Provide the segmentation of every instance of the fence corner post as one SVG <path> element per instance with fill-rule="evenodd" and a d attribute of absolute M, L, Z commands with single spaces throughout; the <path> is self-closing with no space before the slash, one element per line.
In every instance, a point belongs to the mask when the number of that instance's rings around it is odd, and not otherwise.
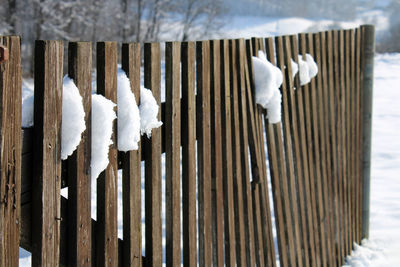
<path fill-rule="evenodd" d="M 362 41 L 362 86 L 362 93 L 363 97 L 362 116 L 362 170 L 363 186 L 362 213 L 362 238 L 368 238 L 369 236 L 370 203 L 370 185 L 371 163 L 371 144 L 372 120 L 373 78 L 374 78 L 373 74 L 375 47 L 375 27 L 372 25 L 361 25 Z"/>

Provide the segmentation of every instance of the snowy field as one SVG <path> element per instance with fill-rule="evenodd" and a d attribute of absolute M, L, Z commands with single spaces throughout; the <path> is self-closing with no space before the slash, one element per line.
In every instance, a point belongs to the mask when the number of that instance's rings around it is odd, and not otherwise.
<path fill-rule="evenodd" d="M 400 79 L 400 54 L 376 55 L 375 64 L 374 105 L 372 147 L 371 208 L 370 239 L 363 242 L 363 246 L 357 246 L 355 250 L 347 260 L 347 266 L 400 266 L 400 215 L 400 181 L 397 176 L 400 172 L 400 140 L 398 136 L 400 129 L 400 93 L 399 89 Z M 307 31 L 325 30 L 334 24 L 330 21 L 315 21 L 299 18 L 285 18 L 233 17 L 228 28 L 218 37 L 231 38 L 246 38 L 256 36 L 271 36 L 281 34 L 289 34 Z M 31 266 L 30 254 L 20 249 L 20 266 Z M 385 30 L 387 21 L 382 16 L 377 27 L 378 35 Z M 340 23 L 345 28 L 357 27 L 361 21 Z M 119 226 L 122 220 L 122 209 L 119 209 Z M 95 191 L 92 195 L 92 205 L 96 199 Z M 119 227 L 119 236 L 122 236 L 122 229 Z M 92 214 L 95 218 L 95 210 L 93 205 Z M 118 193 L 121 194 L 121 186 Z"/>

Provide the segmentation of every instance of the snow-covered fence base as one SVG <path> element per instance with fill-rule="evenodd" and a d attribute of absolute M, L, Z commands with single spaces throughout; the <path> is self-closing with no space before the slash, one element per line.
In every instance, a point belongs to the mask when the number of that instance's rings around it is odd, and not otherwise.
<path fill-rule="evenodd" d="M 165 44 L 165 65 L 161 61 L 160 43 L 145 43 L 143 61 L 139 44 L 123 44 L 120 59 L 124 77 L 117 78 L 118 51 L 116 42 L 97 42 L 97 92 L 107 104 L 109 110 L 104 118 L 97 113 L 100 96 L 92 96 L 92 43 L 70 43 L 68 51 L 68 75 L 74 82 L 82 98 L 86 128 L 76 151 L 65 161 L 61 160 L 63 44 L 57 41 L 40 41 L 36 42 L 35 71 L 34 128 L 23 128 L 21 140 L 20 102 L 21 78 L 18 45 L 14 39 L 0 39 L 10 48 L 10 59 L 1 65 L 0 85 L 2 100 L 0 206 L 0 266 L 16 265 L 18 244 L 32 253 L 33 265 L 116 266 L 178 266 L 182 263 L 189 266 L 275 266 L 278 258 L 280 266 L 341 266 L 355 243 L 360 243 L 362 236 L 363 160 L 363 97 L 363 27 L 355 29 L 264 38 L 191 42 L 170 42 Z M 312 66 L 304 83 L 300 56 Z M 102 164 L 107 168 L 93 168 L 93 160 L 108 153 Z M 68 188 L 68 199 L 60 195 L 61 187 Z M 260 50 L 263 55 L 257 64 L 253 64 L 252 57 L 257 57 Z M 138 112 L 144 124 L 140 138 Z M 91 218 L 92 205 L 96 210 L 96 219 Z M 118 80 L 124 91 L 117 95 Z M 129 103 L 138 104 L 129 113 Z M 134 119 L 133 127 L 123 128 Z M 108 136 L 99 143 L 98 135 Z M 117 204 L 120 190 L 122 206 Z M 142 61 L 144 74 L 141 82 Z M 263 106 L 255 102 L 262 99 Z M 256 77 L 260 70 L 266 72 Z M 124 148 L 118 152 L 118 144 Z M 165 152 L 165 164 L 161 159 Z M 118 230 L 124 233 L 118 238 Z"/>

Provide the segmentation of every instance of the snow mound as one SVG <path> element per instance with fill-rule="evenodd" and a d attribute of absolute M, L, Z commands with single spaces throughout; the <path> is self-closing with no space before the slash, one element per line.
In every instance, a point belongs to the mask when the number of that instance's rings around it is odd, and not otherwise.
<path fill-rule="evenodd" d="M 151 132 L 153 128 L 157 128 L 161 126 L 163 122 L 159 121 L 158 122 L 157 114 L 158 116 L 159 107 L 151 91 L 151 90 L 141 87 L 141 91 L 140 95 L 141 99 L 141 102 L 139 107 L 140 115 L 141 135 L 146 134 L 150 139 L 151 135 Z"/>
<path fill-rule="evenodd" d="M 282 73 L 280 69 L 275 66 L 267 60 L 265 54 L 261 51 L 259 51 L 259 57 L 252 57 L 254 75 L 256 96 L 256 102 L 262 106 L 267 109 L 269 122 L 272 123 L 276 123 L 280 121 L 281 115 L 281 95 L 279 91 L 279 87 L 281 86 L 283 79 Z"/>
<path fill-rule="evenodd" d="M 113 130 L 113 120 L 116 119 L 116 115 L 114 111 L 115 104 L 111 101 L 100 95 L 94 94 L 92 96 L 92 133 L 91 156 L 91 174 L 92 178 L 97 178 L 102 171 L 105 170 L 108 165 L 109 161 L 108 156 L 109 149 L 109 145 L 113 143 L 111 139 Z"/>
<path fill-rule="evenodd" d="M 351 254 L 351 255 L 346 257 L 346 263 L 343 267 L 357 266 L 358 267 L 376 266 L 377 267 L 391 266 L 388 261 L 386 256 L 383 251 L 383 248 L 379 245 L 372 241 L 364 239 L 361 244 L 361 246 L 354 242 L 354 249 Z"/>
<path fill-rule="evenodd" d="M 310 79 L 314 78 L 317 75 L 318 71 L 318 66 L 313 58 L 310 54 L 306 54 L 306 61 L 308 65 L 309 69 L 309 75 Z"/>
<path fill-rule="evenodd" d="M 292 79 L 294 79 L 294 78 L 298 72 L 299 68 L 297 63 L 292 59 L 291 60 L 291 65 L 292 75 Z"/>
<path fill-rule="evenodd" d="M 140 140 L 140 116 L 139 109 L 136 102 L 135 96 L 132 91 L 130 86 L 130 82 L 124 71 L 122 69 L 118 69 L 117 80 L 117 87 L 118 119 L 117 124 L 118 122 L 118 150 L 123 151 L 138 150 L 138 143 Z"/>
<path fill-rule="evenodd" d="M 302 54 L 298 56 L 299 60 L 299 64 L 300 80 L 301 85 L 304 85 L 310 82 L 312 78 L 313 78 L 317 75 L 318 71 L 318 66 L 311 55 L 306 53 L 305 58 L 307 59 L 303 60 Z"/>
<path fill-rule="evenodd" d="M 85 121 L 85 114 L 81 96 L 79 91 L 72 79 L 65 75 L 63 82 L 62 112 L 61 139 L 61 159 L 64 160 L 74 152 L 79 144 L 81 140 L 81 135 L 86 128 Z"/>

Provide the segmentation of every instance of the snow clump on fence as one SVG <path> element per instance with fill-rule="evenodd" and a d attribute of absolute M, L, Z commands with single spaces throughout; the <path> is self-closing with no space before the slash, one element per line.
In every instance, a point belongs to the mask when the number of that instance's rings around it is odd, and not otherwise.
<path fill-rule="evenodd" d="M 131 89 L 130 82 L 124 71 L 122 69 L 118 69 L 117 84 L 118 121 L 118 136 L 117 140 L 118 144 L 118 150 L 124 152 L 138 149 L 138 143 L 140 140 L 140 116 L 139 109 L 137 105 L 135 96 Z"/>
<path fill-rule="evenodd" d="M 158 116 L 159 107 L 151 91 L 151 90 L 141 87 L 140 96 L 141 101 L 139 108 L 140 112 L 141 134 L 146 134 L 148 138 L 150 138 L 152 129 L 160 127 L 163 123 L 160 121 L 158 121 L 157 114 Z"/>
<path fill-rule="evenodd" d="M 108 155 L 109 149 L 109 145 L 113 144 L 111 139 L 113 131 L 113 122 L 117 117 L 114 111 L 115 104 L 111 101 L 101 95 L 93 94 L 92 97 L 92 133 L 91 156 L 91 174 L 92 178 L 97 178 L 102 171 L 106 169 L 109 163 Z"/>
<path fill-rule="evenodd" d="M 258 52 L 258 57 L 252 57 L 255 84 L 256 98 L 256 102 L 262 106 L 267 109 L 267 116 L 270 123 L 278 123 L 281 119 L 281 95 L 279 89 L 282 83 L 283 79 L 282 73 L 280 69 L 275 66 L 267 60 L 265 54 L 261 51 Z"/>
<path fill-rule="evenodd" d="M 314 78 L 318 73 L 318 66 L 311 55 L 309 54 L 305 54 L 306 60 L 303 60 L 302 55 L 298 55 L 299 61 L 300 83 L 302 85 L 304 85 L 310 82 L 312 78 Z"/>
<path fill-rule="evenodd" d="M 85 114 L 81 96 L 79 91 L 72 79 L 67 76 L 65 76 L 63 80 L 62 114 L 61 139 L 61 159 L 64 160 L 74 152 L 79 144 L 81 140 L 81 135 L 86 128 L 85 121 Z"/>

